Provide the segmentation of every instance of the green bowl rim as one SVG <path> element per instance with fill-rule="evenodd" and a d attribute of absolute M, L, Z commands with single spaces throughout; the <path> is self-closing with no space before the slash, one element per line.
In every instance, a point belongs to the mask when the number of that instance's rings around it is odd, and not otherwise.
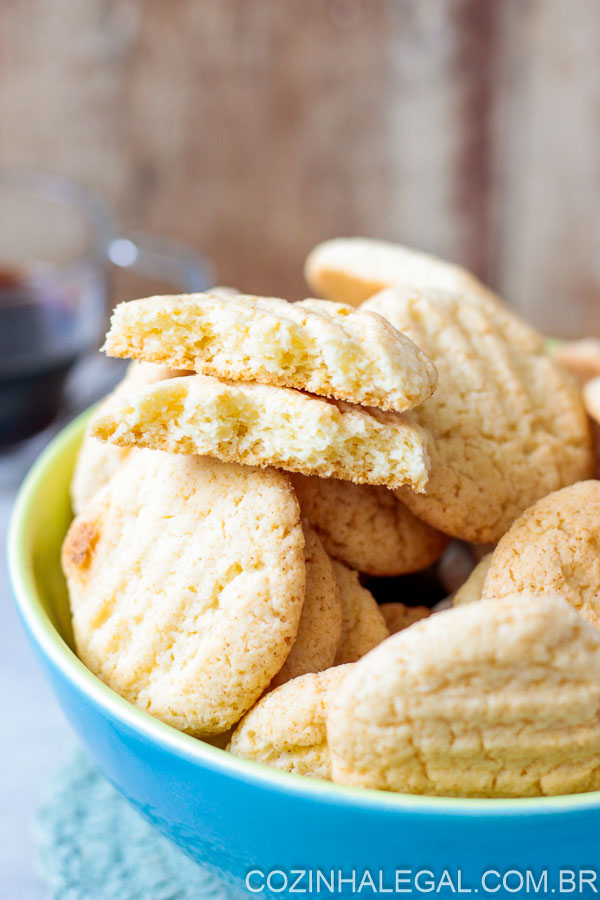
<path fill-rule="evenodd" d="M 293 795 L 389 813 L 400 812 L 501 816 L 509 814 L 536 815 L 600 808 L 600 791 L 554 797 L 501 799 L 448 798 L 395 793 L 344 786 L 279 771 L 263 764 L 242 759 L 175 729 L 137 708 L 121 697 L 88 670 L 63 640 L 44 609 L 35 586 L 27 536 L 29 515 L 38 491 L 48 472 L 70 444 L 83 430 L 90 413 L 88 409 L 67 425 L 42 452 L 26 477 L 19 491 L 10 519 L 8 539 L 8 561 L 10 578 L 17 605 L 26 627 L 43 653 L 64 676 L 107 714 L 123 723 L 126 727 L 191 762 L 205 764 L 244 781 Z"/>

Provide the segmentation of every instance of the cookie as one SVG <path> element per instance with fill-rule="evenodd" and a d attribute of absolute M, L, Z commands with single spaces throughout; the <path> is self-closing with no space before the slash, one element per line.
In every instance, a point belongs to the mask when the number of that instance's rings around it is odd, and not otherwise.
<path fill-rule="evenodd" d="M 493 553 L 490 552 L 480 560 L 462 586 L 456 592 L 453 599 L 453 606 L 457 606 L 474 602 L 478 602 L 482 597 L 484 583 L 492 561 Z"/>
<path fill-rule="evenodd" d="M 591 624 L 600 629 L 600 481 L 592 480 L 578 483 L 551 494 L 536 503 L 517 520 L 496 547 L 484 583 L 482 599 L 495 599 L 508 595 L 521 594 L 526 597 L 556 592 L 566 600 Z"/>
<path fill-rule="evenodd" d="M 297 501 L 285 474 L 273 469 L 259 470 L 204 458 L 140 451 L 129 459 L 72 523 L 63 546 L 62 561 L 69 588 L 74 634 L 79 656 L 89 669 L 120 695 L 170 725 L 196 736 L 223 732 L 236 723 L 263 692 L 284 663 L 296 637 L 305 594 L 304 539 Z"/>
<path fill-rule="evenodd" d="M 345 481 L 292 474 L 292 483 L 300 504 L 302 513 L 313 525 L 330 556 L 363 573 L 381 576 L 405 574 L 426 568 L 437 560 L 447 545 L 448 538 L 417 518 L 386 488 L 355 484 Z"/>
<path fill-rule="evenodd" d="M 468 271 L 461 267 L 431 255 L 396 244 L 365 238 L 355 237 L 329 240 L 317 246 L 309 255 L 305 264 L 305 276 L 311 290 L 323 297 L 357 306 L 371 296 L 389 287 L 409 287 L 427 291 L 431 289 L 470 295 L 483 303 L 500 304 L 499 298 Z"/>
<path fill-rule="evenodd" d="M 463 585 L 461 585 L 455 594 L 452 601 L 452 606 L 460 606 L 464 603 L 477 603 L 481 598 L 483 591 L 483 586 L 492 561 L 493 553 L 487 553 L 477 564 Z"/>
<path fill-rule="evenodd" d="M 340 562 L 333 560 L 333 566 L 339 589 L 342 607 L 342 626 L 340 640 L 333 665 L 355 662 L 388 637 L 389 632 L 380 608 L 371 593 L 360 584 L 358 573 L 350 569 Z"/>
<path fill-rule="evenodd" d="M 331 667 L 334 661 L 341 636 L 342 626 L 342 608 L 338 585 L 331 561 L 317 535 L 307 522 L 304 522 L 306 577 L 306 586 L 305 597 L 296 638 L 284 665 L 271 682 L 270 688 L 277 687 L 294 678 L 309 673 L 315 673 Z"/>
<path fill-rule="evenodd" d="M 407 289 L 386 291 L 367 301 L 365 307 L 381 313 L 418 343 L 436 363 L 440 378 L 437 393 L 414 412 L 414 419 L 430 433 L 431 475 L 423 496 L 404 489 L 397 494 L 413 513 L 439 530 L 474 543 L 496 542 L 526 507 L 552 491 L 591 475 L 594 464 L 589 424 L 578 391 L 571 378 L 546 354 L 542 338 L 504 307 L 478 304 L 468 297 L 448 294 L 428 295 Z"/>
<path fill-rule="evenodd" d="M 383 603 L 379 608 L 390 634 L 394 634 L 427 617 L 431 614 L 432 610 L 424 606 L 417 606 L 411 607 L 399 602 Z"/>
<path fill-rule="evenodd" d="M 327 728 L 333 780 L 345 784 L 407 793 L 465 797 L 518 797 L 552 795 L 600 789 L 600 636 L 559 597 L 531 597 L 526 603 L 519 596 L 488 603 L 477 603 L 438 613 L 389 638 L 354 666 L 330 701 Z"/>
<path fill-rule="evenodd" d="M 244 717 L 235 730 L 228 748 L 231 753 L 237 756 L 262 763 L 291 773 L 327 780 L 331 780 L 331 767 L 326 734 L 326 717 L 330 697 L 340 686 L 352 667 L 348 666 L 339 666 L 314 674 L 307 674 L 296 678 L 264 696 Z"/>
<path fill-rule="evenodd" d="M 92 437 L 88 426 L 85 432 L 78 454 L 71 485 L 71 494 L 72 506 L 75 514 L 79 514 L 97 491 L 104 485 L 123 463 L 131 451 L 129 447 L 120 447 L 104 443 Z M 165 366 L 139 362 L 132 362 L 127 369 L 125 376 L 112 393 L 100 404 L 98 412 L 109 406 L 112 399 L 123 395 L 139 386 L 183 375 L 184 372 L 172 370 Z"/>
<path fill-rule="evenodd" d="M 419 404 L 434 392 L 437 382 L 436 368 L 414 344 L 378 315 L 327 301 L 307 299 L 293 304 L 281 299 L 242 295 L 227 298 L 206 293 L 180 296 L 153 297 L 120 304 L 113 313 L 104 349 L 109 355 L 136 358 L 236 381 L 253 381 L 297 389 L 340 400 L 400 412 Z"/>
<path fill-rule="evenodd" d="M 196 375 L 151 385 L 119 398 L 94 418 L 90 432 L 96 437 L 121 446 L 135 446 L 186 454 L 199 454 L 256 466 L 275 466 L 286 470 L 395 487 L 408 482 L 417 490 L 424 490 L 429 467 L 426 433 L 403 415 L 349 405 L 341 401 L 330 401 L 287 388 L 251 383 L 223 381 L 211 376 Z"/>
<path fill-rule="evenodd" d="M 595 423 L 600 423 L 600 377 L 593 377 L 583 387 L 582 392 L 584 404 L 589 416 L 593 419 Z"/>
<path fill-rule="evenodd" d="M 600 478 L 600 377 L 595 377 L 590 379 L 587 383 L 583 385 L 582 394 L 584 405 L 591 420 L 596 462 L 595 463 L 594 477 Z"/>
<path fill-rule="evenodd" d="M 591 422 L 595 456 L 595 463 L 594 478 L 600 478 L 600 376 L 589 379 L 582 388 L 582 396 L 585 408 L 590 418 Z"/>
<path fill-rule="evenodd" d="M 556 361 L 566 369 L 582 384 L 593 378 L 600 376 L 600 339 L 589 337 L 580 340 L 553 342 L 550 347 L 550 351 Z"/>

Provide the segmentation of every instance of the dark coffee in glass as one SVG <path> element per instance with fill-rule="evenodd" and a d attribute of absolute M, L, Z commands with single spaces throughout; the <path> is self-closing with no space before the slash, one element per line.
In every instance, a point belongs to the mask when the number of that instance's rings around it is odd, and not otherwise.
<path fill-rule="evenodd" d="M 86 286 L 70 283 L 53 270 L 0 267 L 0 447 L 10 445 L 29 437 L 46 427 L 58 413 L 68 372 L 77 360 L 97 337 L 103 311 L 104 299 L 103 285 L 88 278 Z M 81 323 L 81 304 L 89 308 L 86 323 Z M 88 299 L 82 298 L 82 289 L 90 292 Z"/>
<path fill-rule="evenodd" d="M 107 322 L 107 275 L 110 265 L 134 269 L 147 277 L 159 279 L 180 292 L 202 291 L 212 283 L 209 268 L 193 249 L 147 236 L 118 237 L 109 211 L 97 197 L 69 179 L 34 170 L 0 166 L 0 453 L 47 427 L 60 410 L 67 375 L 79 358 L 98 348 Z"/>

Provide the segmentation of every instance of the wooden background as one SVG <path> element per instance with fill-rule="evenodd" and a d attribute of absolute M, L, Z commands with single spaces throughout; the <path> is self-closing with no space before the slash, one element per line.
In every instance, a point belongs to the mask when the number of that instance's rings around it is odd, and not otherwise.
<path fill-rule="evenodd" d="M 567 335 L 600 331 L 600 8 L 597 0 L 51 0 L 0 0 L 0 161 L 35 164 L 77 177 L 106 193 L 126 225 L 184 238 L 206 252 L 215 262 L 220 280 L 251 291 L 302 296 L 301 262 L 312 245 L 328 236 L 357 233 L 399 240 L 468 264 L 546 331 Z"/>

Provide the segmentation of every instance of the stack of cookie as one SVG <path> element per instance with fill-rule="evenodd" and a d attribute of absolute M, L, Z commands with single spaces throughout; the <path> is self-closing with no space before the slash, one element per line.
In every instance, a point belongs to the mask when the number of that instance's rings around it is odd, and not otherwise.
<path fill-rule="evenodd" d="M 594 516 L 580 517 L 599 483 L 587 481 L 595 466 L 589 425 L 577 385 L 546 351 L 543 340 L 472 276 L 456 266 L 392 245 L 356 239 L 331 241 L 313 251 L 305 267 L 310 286 L 327 299 L 296 302 L 219 292 L 133 301 L 116 308 L 104 348 L 110 355 L 134 359 L 125 379 L 97 411 L 84 438 L 73 482 L 74 521 L 62 549 L 78 652 L 89 668 L 121 695 L 174 727 L 287 771 L 388 790 L 470 796 L 507 796 L 587 790 L 600 786 L 600 645 L 595 610 Z M 420 595 L 407 595 L 406 574 L 427 569 L 449 548 L 483 559 L 454 597 L 455 608 L 431 616 Z M 369 590 L 382 575 L 394 579 L 397 601 L 379 606 Z M 558 538 L 560 511 L 570 509 L 573 533 Z M 555 510 L 552 528 L 539 527 Z"/>

